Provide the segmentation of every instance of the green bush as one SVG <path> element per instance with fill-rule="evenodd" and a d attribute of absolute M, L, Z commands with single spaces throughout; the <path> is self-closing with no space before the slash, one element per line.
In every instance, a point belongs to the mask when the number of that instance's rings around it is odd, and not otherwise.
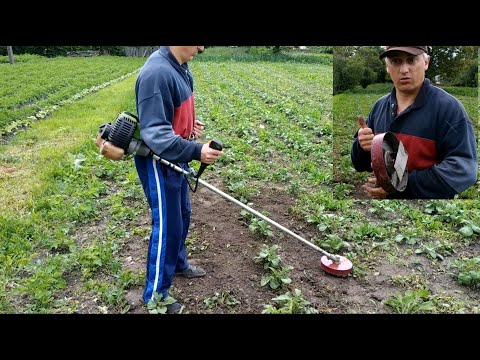
<path fill-rule="evenodd" d="M 457 86 L 474 87 L 476 91 L 478 80 L 478 65 L 476 60 L 469 62 L 464 72 L 459 73 L 455 80 L 453 82 L 454 85 Z"/>
<path fill-rule="evenodd" d="M 379 54 L 384 50 L 380 47 L 376 46 L 347 46 L 343 47 L 335 47 L 334 52 L 334 94 L 349 90 L 353 90 L 357 85 L 361 85 L 365 89 L 368 85 L 379 82 L 381 83 L 385 82 L 386 74 L 385 64 L 379 58 Z"/>
<path fill-rule="evenodd" d="M 363 67 L 361 63 L 354 58 L 347 58 L 340 56 L 334 56 L 334 62 L 333 85 L 333 94 L 341 93 L 347 90 L 352 89 L 356 86 L 359 85 L 364 75 L 365 68 Z"/>
<path fill-rule="evenodd" d="M 14 55 L 14 62 L 17 63 L 22 63 L 39 61 L 40 60 L 45 59 L 45 57 L 39 55 L 31 54 L 24 54 L 22 55 Z M 8 64 L 9 60 L 8 56 L 0 56 L 0 64 Z"/>

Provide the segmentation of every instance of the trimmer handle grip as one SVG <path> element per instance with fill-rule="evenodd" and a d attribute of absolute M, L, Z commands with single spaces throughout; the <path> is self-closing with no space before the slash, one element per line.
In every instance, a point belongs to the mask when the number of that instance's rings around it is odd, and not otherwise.
<path fill-rule="evenodd" d="M 209 146 L 210 148 L 221 151 L 223 148 L 223 143 L 219 140 L 215 138 L 210 141 Z M 209 164 L 203 163 L 201 163 L 199 170 L 196 176 L 197 178 L 198 179 L 208 165 Z"/>
<path fill-rule="evenodd" d="M 209 147 L 214 149 L 217 150 L 221 151 L 223 148 L 223 143 L 219 140 L 215 138 L 210 142 Z"/>

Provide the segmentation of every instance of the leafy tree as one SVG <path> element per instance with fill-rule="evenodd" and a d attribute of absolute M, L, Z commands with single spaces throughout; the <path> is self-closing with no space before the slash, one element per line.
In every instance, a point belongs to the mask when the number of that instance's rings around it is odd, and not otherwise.
<path fill-rule="evenodd" d="M 365 67 L 369 70 L 365 72 L 371 75 L 365 77 L 364 81 L 367 83 L 364 88 L 368 85 L 372 83 L 384 83 L 387 75 L 385 64 L 382 60 L 379 59 L 379 55 L 384 51 L 383 48 L 376 46 L 363 46 L 358 49 L 357 55 L 363 59 Z"/>
<path fill-rule="evenodd" d="M 276 54 L 280 53 L 281 49 L 281 47 L 279 46 L 274 46 L 272 47 L 272 51 L 275 55 Z"/>
<path fill-rule="evenodd" d="M 332 46 L 308 46 L 309 51 L 315 53 L 320 53 L 333 54 L 333 51 L 334 47 Z"/>
<path fill-rule="evenodd" d="M 301 49 L 301 46 L 267 46 L 266 48 L 270 50 L 273 54 L 278 54 L 282 52 L 286 52 L 294 50 L 298 50 Z M 314 53 L 325 53 L 332 54 L 333 52 L 333 47 L 323 46 L 308 46 L 308 51 Z"/>
<path fill-rule="evenodd" d="M 427 71 L 427 77 L 432 80 L 439 76 L 443 84 L 446 84 L 460 86 L 468 86 L 477 87 L 477 82 L 476 77 L 478 66 L 478 46 L 431 46 L 430 53 L 431 56 L 429 68 Z"/>
<path fill-rule="evenodd" d="M 333 64 L 334 68 L 333 77 L 333 93 L 335 94 L 351 89 L 360 84 L 362 79 L 364 76 L 364 67 L 354 57 L 334 56 Z"/>
<path fill-rule="evenodd" d="M 376 47 L 370 46 L 366 47 L 360 46 L 345 46 L 343 47 L 335 47 L 334 52 L 334 94 L 354 88 L 360 84 L 365 89 L 369 84 L 385 81 L 386 73 L 385 66 L 379 58 L 379 54 L 383 51 L 381 47 Z"/>

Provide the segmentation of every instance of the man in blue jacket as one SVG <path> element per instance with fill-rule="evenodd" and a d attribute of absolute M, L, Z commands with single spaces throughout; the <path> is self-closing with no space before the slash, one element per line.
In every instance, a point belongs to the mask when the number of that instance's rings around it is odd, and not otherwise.
<path fill-rule="evenodd" d="M 408 153 L 407 169 L 409 173 L 407 187 L 403 192 L 387 193 L 383 188 L 375 186 L 375 178 L 370 178 L 366 184 L 361 187 L 374 198 L 451 198 L 465 190 L 476 182 L 478 169 L 476 141 L 473 127 L 463 105 L 454 97 L 443 90 L 431 84 L 424 76 L 430 61 L 426 46 L 387 46 L 386 51 L 380 54 L 380 59 L 385 58 L 386 69 L 394 84 L 392 91 L 378 100 L 371 110 L 366 123 L 357 133 L 351 148 L 351 159 L 356 171 L 372 171 L 370 150 L 374 135 L 384 133 L 388 131 L 393 132 L 404 145 Z"/>
<path fill-rule="evenodd" d="M 150 149 L 161 158 L 178 165 L 187 171 L 189 161 L 196 160 L 206 164 L 212 164 L 223 152 L 208 147 L 208 143 L 202 145 L 194 141 L 202 132 L 204 123 L 195 119 L 195 115 L 193 78 L 187 64 L 197 53 L 204 50 L 204 46 L 162 46 L 147 59 L 138 76 L 135 87 L 137 112 L 140 122 L 140 137 Z M 184 175 L 153 159 L 135 155 L 135 165 L 151 210 L 152 224 L 147 258 L 146 285 L 143 296 L 144 303 L 155 301 L 155 294 L 161 294 L 163 299 L 168 298 L 168 291 L 173 281 L 174 275 L 192 278 L 205 276 L 206 272 L 198 266 L 190 265 L 187 260 L 185 241 L 189 229 L 191 208 L 190 204 L 188 183 Z M 183 306 L 177 302 L 167 306 L 168 313 L 180 313 Z"/>

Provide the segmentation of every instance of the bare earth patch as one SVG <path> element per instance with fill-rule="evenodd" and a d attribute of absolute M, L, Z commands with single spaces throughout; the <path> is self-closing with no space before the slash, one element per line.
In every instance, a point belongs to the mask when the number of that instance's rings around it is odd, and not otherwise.
<path fill-rule="evenodd" d="M 0 173 L 9 174 L 14 172 L 18 170 L 17 169 L 13 167 L 10 167 L 0 166 Z"/>
<path fill-rule="evenodd" d="M 263 238 L 250 232 L 248 225 L 239 213 L 243 209 L 205 188 L 200 186 L 196 194 L 191 193 L 192 213 L 192 222 L 189 237 L 194 242 L 188 247 L 192 250 L 189 257 L 192 264 L 199 265 L 208 273 L 204 278 L 189 279 L 176 277 L 170 294 L 185 306 L 184 313 L 216 313 L 261 314 L 264 304 L 272 304 L 271 299 L 287 291 L 260 286 L 260 280 L 266 273 L 262 265 L 254 261 L 263 244 L 278 244 L 282 264 L 295 267 L 290 274 L 292 280 L 289 289 L 299 288 L 304 298 L 321 313 L 390 313 L 391 309 L 383 303 L 387 298 L 405 290 L 392 282 L 392 276 L 397 275 L 417 274 L 426 280 L 434 294 L 446 292 L 463 301 L 475 301 L 476 295 L 474 291 L 458 285 L 453 276 L 446 274 L 446 261 L 434 263 L 424 256 L 412 255 L 398 258 L 394 263 L 382 259 L 370 265 L 364 278 L 347 277 L 342 278 L 329 275 L 320 268 L 321 253 L 273 227 L 274 235 L 272 239 Z M 253 201 L 252 208 L 258 211 L 268 210 L 268 217 L 308 240 L 319 233 L 316 228 L 293 216 L 289 211 L 296 200 L 280 189 L 270 188 L 261 192 Z M 144 266 L 147 248 L 146 241 L 135 238 L 122 250 L 126 265 L 133 267 Z M 130 313 L 149 313 L 141 300 L 143 288 L 137 287 L 128 291 L 127 298 L 131 306 Z M 226 292 L 241 303 L 236 305 L 218 304 L 207 306 L 205 300 Z M 145 226 L 149 226 L 148 214 L 140 222 Z M 223 190 L 220 184 L 209 180 L 211 185 Z M 478 246 L 470 254 L 479 251 Z"/>

